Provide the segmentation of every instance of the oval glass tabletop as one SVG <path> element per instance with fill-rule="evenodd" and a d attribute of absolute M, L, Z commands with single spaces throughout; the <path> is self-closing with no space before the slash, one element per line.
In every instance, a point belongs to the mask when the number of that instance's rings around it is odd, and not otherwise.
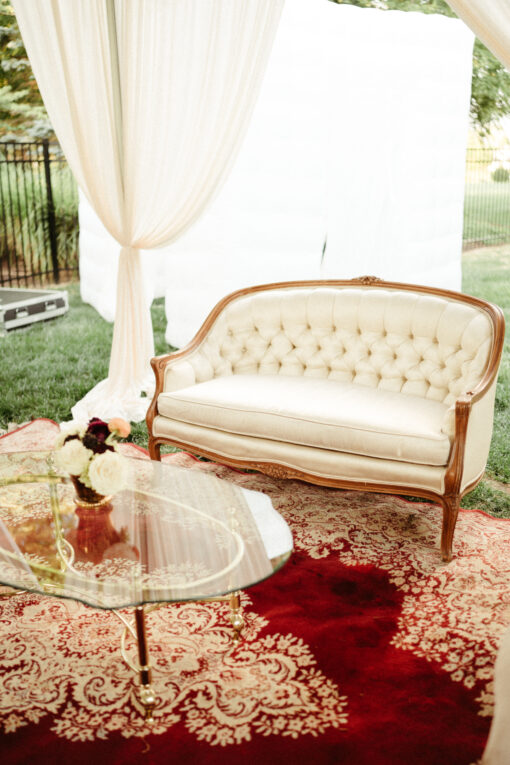
<path fill-rule="evenodd" d="M 129 476 L 126 488 L 96 509 L 78 503 L 71 480 L 55 468 L 52 452 L 0 454 L 0 582 L 14 588 L 78 600 L 98 608 L 114 609 L 151 603 L 208 599 L 246 588 L 270 576 L 288 560 L 292 550 L 292 537 L 288 527 L 265 494 L 245 490 L 202 471 L 181 468 L 145 459 L 128 459 Z"/>

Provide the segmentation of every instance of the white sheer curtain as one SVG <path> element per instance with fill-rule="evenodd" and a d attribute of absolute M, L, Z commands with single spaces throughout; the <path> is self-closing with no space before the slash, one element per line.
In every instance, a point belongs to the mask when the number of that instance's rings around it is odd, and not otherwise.
<path fill-rule="evenodd" d="M 457 14 L 475 33 L 479 38 L 506 67 L 510 70 L 510 0 L 447 0 L 448 4 Z"/>
<path fill-rule="evenodd" d="M 148 401 L 139 394 L 152 388 L 152 375 L 148 362 L 154 351 L 151 321 L 138 250 L 158 247 L 175 240 L 200 216 L 229 171 L 252 112 L 280 16 L 284 0 L 75 0 L 12 0 L 22 36 L 54 129 L 80 186 L 105 226 L 122 247 L 119 263 L 116 316 L 108 378 L 97 385 L 73 409 L 74 418 L 121 416 L 137 421 L 144 417 Z"/>

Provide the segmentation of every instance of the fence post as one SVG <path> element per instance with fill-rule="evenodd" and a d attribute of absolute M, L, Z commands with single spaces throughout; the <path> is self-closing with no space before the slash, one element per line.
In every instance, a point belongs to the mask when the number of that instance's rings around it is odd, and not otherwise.
<path fill-rule="evenodd" d="M 56 230 L 55 211 L 52 189 L 51 180 L 49 148 L 49 139 L 43 139 L 43 153 L 47 198 L 47 217 L 49 237 L 50 249 L 55 284 L 59 282 L 59 273 Z"/>

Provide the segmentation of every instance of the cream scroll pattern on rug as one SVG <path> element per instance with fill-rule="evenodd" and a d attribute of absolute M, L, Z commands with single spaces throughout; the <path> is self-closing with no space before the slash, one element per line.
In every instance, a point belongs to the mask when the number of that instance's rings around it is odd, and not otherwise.
<path fill-rule="evenodd" d="M 337 686 L 321 673 L 308 646 L 292 635 L 266 634 L 262 639 L 257 636 L 268 621 L 247 609 L 251 601 L 245 594 L 243 601 L 246 623 L 243 645 L 232 650 L 227 605 L 218 603 L 173 605 L 153 611 L 148 618 L 154 665 L 153 685 L 160 700 L 151 732 L 161 734 L 180 721 L 199 739 L 215 746 L 247 742 L 256 734 L 297 737 L 306 734 L 316 736 L 329 727 L 338 728 L 347 723 L 347 699 L 340 695 Z M 132 672 L 123 664 L 119 651 L 119 623 L 113 614 L 88 609 L 79 604 L 24 594 L 3 601 L 0 628 L 0 720 L 6 734 L 50 714 L 56 716 L 52 729 L 58 735 L 75 742 L 105 738 L 116 730 L 126 737 L 146 735 L 147 729 L 142 716 Z"/>
<path fill-rule="evenodd" d="M 454 560 L 448 566 L 438 561 L 437 548 L 440 530 L 440 509 L 424 503 L 416 504 L 394 497 L 333 490 L 255 474 L 245 474 L 210 463 L 197 462 L 185 453 L 164 457 L 176 465 L 211 472 L 238 485 L 267 493 L 277 509 L 292 526 L 296 547 L 317 560 L 335 554 L 346 566 L 374 565 L 387 572 L 393 585 L 404 595 L 403 608 L 392 644 L 440 666 L 454 681 L 479 691 L 480 715 L 492 714 L 492 671 L 499 638 L 510 618 L 510 545 L 507 523 L 493 519 L 489 525 L 483 513 L 460 512 Z M 267 621 L 250 611 L 242 651 L 226 654 L 228 617 L 221 604 L 188 605 L 159 610 L 151 615 L 151 635 L 158 644 L 155 660 L 165 698 L 154 732 L 162 732 L 182 718 L 189 730 L 212 744 L 228 744 L 267 732 L 293 736 L 347 723 L 347 699 L 321 674 L 310 651 L 297 637 L 280 635 L 257 636 Z M 54 725 L 59 735 L 75 740 L 106 736 L 115 729 L 125 736 L 143 736 L 132 678 L 118 656 L 118 626 L 111 615 L 58 601 L 23 595 L 3 603 L 3 609 L 16 609 L 17 629 L 1 637 L 0 662 L 7 670 L 0 695 L 0 712 L 6 732 L 36 721 L 47 713 L 60 714 Z M 253 690 L 263 686 L 265 699 L 277 690 L 281 705 L 261 714 Z M 49 448 L 54 434 L 35 432 L 32 448 Z M 228 713 L 241 701 L 246 716 L 240 725 Z M 49 657 L 60 656 L 59 682 L 55 682 Z M 66 683 L 79 704 L 64 707 Z M 224 685 L 217 685 L 218 667 L 224 655 Z M 316 696 L 307 699 L 302 716 L 299 703 L 312 686 Z M 124 452 L 143 458 L 143 454 L 127 443 Z M 97 653 L 85 650 L 101 634 Z M 11 448 L 31 448 L 28 432 L 22 444 Z M 174 680 L 178 675 L 187 681 L 180 691 Z M 286 715 L 286 704 L 296 704 L 292 717 Z M 46 629 L 51 620 L 53 640 L 47 640 Z M 24 619 L 31 630 L 19 628 Z"/>
<path fill-rule="evenodd" d="M 454 559 L 448 564 L 441 563 L 437 554 L 441 524 L 441 508 L 425 503 L 412 503 L 396 497 L 326 489 L 306 484 L 272 480 L 260 475 L 241 474 L 224 467 L 209 465 L 207 469 L 244 487 L 265 492 L 271 497 L 275 507 L 292 527 L 295 545 L 317 560 L 336 553 L 341 563 L 351 566 L 373 565 L 387 572 L 393 585 L 405 595 L 398 630 L 392 640 L 393 645 L 439 665 L 454 682 L 459 682 L 469 689 L 479 685 L 479 715 L 493 715 L 493 667 L 500 639 L 510 620 L 510 541 L 508 521 L 492 519 L 489 526 L 480 511 L 463 511 L 459 517 Z M 177 455 L 181 463 L 196 467 L 190 457 Z"/>

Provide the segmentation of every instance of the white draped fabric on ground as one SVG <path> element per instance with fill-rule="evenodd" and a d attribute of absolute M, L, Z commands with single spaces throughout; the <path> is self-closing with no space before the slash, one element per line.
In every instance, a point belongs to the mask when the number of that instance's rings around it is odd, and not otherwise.
<path fill-rule="evenodd" d="M 229 291 L 252 284 L 288 279 L 348 277 L 364 274 L 455 289 L 460 287 L 463 198 L 473 36 L 462 22 L 442 16 L 364 9 L 318 0 L 292 0 L 285 5 L 257 105 L 245 139 L 229 178 L 203 217 L 183 237 L 159 254 L 143 254 L 145 272 L 154 296 L 166 295 L 167 341 L 180 347 L 190 339 L 214 303 Z M 106 266 L 114 273 L 117 248 L 86 204 L 80 205 L 80 235 L 82 296 L 111 320 L 116 296 L 110 280 L 101 278 Z"/>
<path fill-rule="evenodd" d="M 153 380 L 148 362 L 154 351 L 151 321 L 139 250 L 159 247 L 178 238 L 202 213 L 228 173 L 251 116 L 284 0 L 71 0 L 14 0 L 13 4 L 26 48 L 54 129 L 80 187 L 105 228 L 120 245 L 114 336 L 108 376 L 72 409 L 75 418 L 120 415 L 135 421 L 143 418 L 148 401 L 139 394 L 150 389 Z"/>

